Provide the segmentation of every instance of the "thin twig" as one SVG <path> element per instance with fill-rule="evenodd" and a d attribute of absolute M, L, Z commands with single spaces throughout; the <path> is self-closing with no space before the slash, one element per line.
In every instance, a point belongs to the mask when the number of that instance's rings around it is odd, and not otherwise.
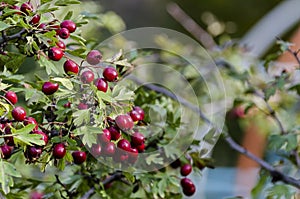
<path fill-rule="evenodd" d="M 189 16 L 188 17 L 187 13 L 182 10 L 176 3 L 173 2 L 168 4 L 166 10 L 167 8 L 168 13 L 181 25 L 189 32 L 201 43 L 202 43 L 205 48 L 210 49 L 211 49 L 217 46 L 213 38 Z"/>
<path fill-rule="evenodd" d="M 292 54 L 294 58 L 295 58 L 299 65 L 298 68 L 300 67 L 300 58 L 298 56 L 299 50 L 295 51 L 294 51 L 289 48 L 288 49 L 287 51 Z"/>

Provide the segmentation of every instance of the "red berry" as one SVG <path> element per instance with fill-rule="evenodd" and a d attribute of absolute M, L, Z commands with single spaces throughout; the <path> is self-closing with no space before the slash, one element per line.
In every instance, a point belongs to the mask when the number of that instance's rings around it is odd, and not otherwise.
<path fill-rule="evenodd" d="M 72 154 L 73 160 L 74 158 L 74 163 L 77 164 L 82 164 L 86 159 L 86 153 L 83 151 L 74 151 Z"/>
<path fill-rule="evenodd" d="M 93 144 L 91 148 L 91 154 L 95 157 L 99 157 L 101 154 L 101 149 L 102 149 L 100 144 Z"/>
<path fill-rule="evenodd" d="M 116 151 L 116 152 L 113 157 L 113 159 L 114 161 L 119 163 L 124 162 L 127 160 L 128 160 L 129 156 L 128 153 L 124 153 L 123 151 L 118 151 L 120 150 Z"/>
<path fill-rule="evenodd" d="M 89 64 L 94 65 L 95 65 L 99 64 L 102 58 L 102 54 L 97 50 L 91 50 L 87 55 L 86 60 Z"/>
<path fill-rule="evenodd" d="M 76 25 L 73 21 L 69 20 L 64 20 L 60 25 L 61 28 L 65 28 L 68 29 L 69 32 L 72 33 L 76 30 Z"/>
<path fill-rule="evenodd" d="M 20 11 L 20 7 L 16 5 L 12 5 L 14 6 L 10 7 L 16 11 L 15 14 L 21 15 L 23 13 L 19 12 Z"/>
<path fill-rule="evenodd" d="M 120 115 L 116 117 L 115 121 L 117 126 L 122 130 L 124 131 L 128 131 L 132 129 L 134 125 L 132 118 L 129 115 L 125 114 L 124 115 Z"/>
<path fill-rule="evenodd" d="M 118 140 L 121 136 L 121 134 L 118 128 L 114 126 L 110 126 L 108 129 L 109 133 L 110 131 L 111 136 L 111 140 Z"/>
<path fill-rule="evenodd" d="M 84 103 L 80 102 L 82 103 L 79 103 L 78 108 L 79 110 L 83 110 L 88 109 L 88 105 Z"/>
<path fill-rule="evenodd" d="M 138 150 L 135 148 L 131 148 L 131 151 L 127 154 L 129 155 L 128 159 L 129 163 L 133 164 L 134 163 L 137 161 L 138 157 Z"/>
<path fill-rule="evenodd" d="M 6 145 L 4 145 L 0 147 L 0 156 L 4 159 L 9 159 L 11 156 L 11 151 L 12 153 L 10 146 Z"/>
<path fill-rule="evenodd" d="M 37 14 L 33 16 L 30 22 L 31 24 L 35 25 L 39 23 L 40 19 L 40 15 Z"/>
<path fill-rule="evenodd" d="M 22 4 L 20 10 L 26 14 L 28 14 L 33 11 L 33 7 L 31 3 L 30 2 L 26 2 Z"/>
<path fill-rule="evenodd" d="M 106 144 L 111 141 L 111 134 L 109 130 L 107 129 L 103 129 L 103 133 L 99 134 L 98 135 L 98 141 L 103 144 Z"/>
<path fill-rule="evenodd" d="M 58 61 L 63 57 L 64 53 L 61 48 L 55 47 L 53 47 L 48 50 L 48 55 L 49 59 L 50 59 L 54 61 Z"/>
<path fill-rule="evenodd" d="M 136 148 L 139 152 L 143 152 L 145 149 L 145 144 L 144 143 L 142 144 L 134 147 L 136 147 Z"/>
<path fill-rule="evenodd" d="M 95 85 L 99 91 L 106 92 L 107 92 L 108 86 L 108 84 L 104 78 L 99 78 L 95 81 Z"/>
<path fill-rule="evenodd" d="M 78 74 L 79 70 L 79 66 L 73 61 L 69 59 L 68 60 L 64 62 L 64 70 L 66 74 L 71 75 Z"/>
<path fill-rule="evenodd" d="M 134 122 L 142 120 L 142 117 L 137 111 L 133 110 L 131 111 L 129 112 L 131 113 L 129 113 L 131 117 Z"/>
<path fill-rule="evenodd" d="M 41 29 L 46 29 L 46 26 L 48 26 L 44 23 L 42 23 L 38 25 L 38 28 Z"/>
<path fill-rule="evenodd" d="M 66 46 L 64 42 L 60 40 L 56 43 L 56 46 L 63 50 L 67 49 L 66 48 Z"/>
<path fill-rule="evenodd" d="M 31 124 L 35 124 L 35 126 L 33 130 L 35 131 L 38 130 L 38 124 L 36 120 L 32 117 L 26 117 L 24 121 L 24 124 L 25 126 Z"/>
<path fill-rule="evenodd" d="M 24 121 L 26 117 L 26 112 L 24 108 L 19 106 L 17 107 L 15 107 L 12 111 L 12 117 L 17 121 Z"/>
<path fill-rule="evenodd" d="M 186 176 L 190 174 L 192 171 L 192 166 L 190 164 L 186 164 L 182 166 L 180 172 L 182 176 Z"/>
<path fill-rule="evenodd" d="M 66 149 L 64 143 L 58 143 L 60 144 L 56 144 L 53 149 L 53 155 L 56 159 L 60 159 L 64 157 L 66 153 Z"/>
<path fill-rule="evenodd" d="M 86 84 L 87 84 L 91 83 L 94 79 L 94 73 L 92 71 L 88 70 L 86 71 L 84 71 L 81 75 L 81 81 Z"/>
<path fill-rule="evenodd" d="M 145 142 L 145 138 L 144 135 L 138 132 L 135 132 L 131 137 L 131 142 L 133 146 L 137 146 L 143 144 Z"/>
<path fill-rule="evenodd" d="M 5 98 L 13 104 L 15 104 L 19 101 L 18 100 L 16 93 L 12 91 L 8 91 L 5 95 Z"/>
<path fill-rule="evenodd" d="M 10 146 L 14 146 L 14 141 L 13 136 L 7 136 L 9 137 L 4 137 L 5 143 Z M 7 135 L 12 134 L 11 131 L 11 124 L 7 124 L 5 125 L 4 134 Z"/>
<path fill-rule="evenodd" d="M 111 67 L 106 67 L 108 68 L 105 68 L 103 72 L 103 76 L 107 81 L 112 82 L 116 80 L 118 76 L 118 74 L 115 68 Z"/>
<path fill-rule="evenodd" d="M 188 178 L 183 178 L 181 181 L 181 185 L 183 189 L 183 193 L 187 196 L 191 196 L 195 193 L 196 189 L 194 183 Z"/>
<path fill-rule="evenodd" d="M 130 152 L 131 150 L 131 146 L 129 141 L 125 139 L 121 139 L 118 143 L 118 145 L 117 143 L 118 148 L 123 149 L 125 151 Z"/>
<path fill-rule="evenodd" d="M 59 84 L 58 83 L 46 82 L 45 82 L 42 87 L 42 92 L 46 95 L 51 95 L 55 93 L 58 89 L 59 88 Z"/>
<path fill-rule="evenodd" d="M 70 33 L 68 29 L 66 28 L 60 28 L 62 29 L 58 30 L 58 34 L 60 38 L 65 39 L 67 39 L 70 35 Z"/>
<path fill-rule="evenodd" d="M 30 193 L 30 198 L 28 199 L 42 199 L 43 198 L 43 194 L 35 191 Z"/>
<path fill-rule="evenodd" d="M 45 143 L 46 146 L 48 142 L 48 136 L 43 132 L 39 130 L 35 131 L 32 133 L 36 134 L 42 135 L 41 141 L 42 139 Z"/>
<path fill-rule="evenodd" d="M 109 156 L 113 156 L 115 152 L 116 148 L 115 150 L 115 144 L 112 142 L 108 142 L 110 143 L 107 143 L 103 149 L 103 154 Z"/>
<path fill-rule="evenodd" d="M 133 112 L 134 111 L 140 115 L 140 119 L 138 120 L 144 120 L 144 110 L 138 106 L 136 106 L 133 108 Z"/>

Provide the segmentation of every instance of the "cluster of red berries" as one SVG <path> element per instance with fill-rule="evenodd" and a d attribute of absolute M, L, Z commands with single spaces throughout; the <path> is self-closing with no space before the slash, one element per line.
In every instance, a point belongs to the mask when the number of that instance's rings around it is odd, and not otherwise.
<path fill-rule="evenodd" d="M 183 190 L 183 193 L 187 196 L 191 196 L 195 193 L 196 189 L 195 185 L 194 184 L 191 179 L 190 179 L 186 177 L 182 178 L 180 183 Z M 181 165 L 180 172 L 182 176 L 188 176 L 192 171 L 192 166 L 190 164 L 186 164 L 182 166 Z"/>
<path fill-rule="evenodd" d="M 118 115 L 115 119 L 107 118 L 109 125 L 106 129 L 104 129 L 102 133 L 98 135 L 98 140 L 97 144 L 93 144 L 90 150 L 91 152 L 96 158 L 101 156 L 106 157 L 112 157 L 115 162 L 122 163 L 127 164 L 125 163 L 133 164 L 137 161 L 139 153 L 143 152 L 145 149 L 145 138 L 143 134 L 139 132 L 133 130 L 134 125 L 134 121 L 130 114 L 129 112 L 128 114 Z M 140 121 L 144 119 L 144 112 L 142 108 L 135 106 L 131 112 L 134 110 L 139 110 L 140 116 L 136 116 L 140 118 L 141 119 L 135 121 Z M 128 139 L 127 139 L 121 134 L 124 133 L 129 134 Z"/>
<path fill-rule="evenodd" d="M 2 118 L 0 125 L 1 134 L 5 135 L 4 140 L 4 144 L 0 148 L 0 154 L 3 159 L 8 159 L 10 158 L 15 147 L 16 147 L 14 141 L 13 136 L 8 136 L 12 134 L 11 129 L 15 123 L 17 128 L 20 124 L 24 126 L 31 124 L 35 125 L 31 133 L 33 134 L 37 134 L 41 135 L 41 138 L 44 142 L 44 146 L 47 145 L 49 138 L 47 134 L 40 130 L 37 121 L 32 117 L 28 117 L 26 111 L 22 106 L 16 106 L 11 110 L 12 120 L 7 120 L 9 119 Z M 43 151 L 43 146 L 33 145 L 27 147 L 24 153 L 25 157 L 26 157 L 28 162 L 34 162 L 39 158 Z M 66 147 L 64 143 L 59 143 L 53 146 L 53 158 L 60 159 L 64 157 L 66 153 Z M 83 163 L 86 159 L 86 153 L 83 151 L 74 151 L 72 154 L 75 164 L 79 164 Z M 15 92 L 11 91 L 7 91 L 4 97 L 13 107 L 18 101 L 18 98 Z"/>

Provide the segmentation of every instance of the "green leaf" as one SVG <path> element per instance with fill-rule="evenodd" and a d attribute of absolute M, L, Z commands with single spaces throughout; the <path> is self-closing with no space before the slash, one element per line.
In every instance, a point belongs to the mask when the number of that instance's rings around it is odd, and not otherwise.
<path fill-rule="evenodd" d="M 295 193 L 295 191 L 293 191 L 288 185 L 284 185 L 285 184 L 281 185 L 274 185 L 269 188 L 266 190 L 267 194 L 267 198 L 277 199 L 286 198 L 292 198 Z"/>
<path fill-rule="evenodd" d="M 64 20 L 70 20 L 73 14 L 73 11 L 69 11 L 64 18 Z"/>
<path fill-rule="evenodd" d="M 2 191 L 6 194 L 8 194 L 10 192 L 10 188 L 8 182 L 9 181 L 8 177 L 6 173 L 4 162 L 1 157 L 0 162 L 0 181 L 2 189 Z"/>
<path fill-rule="evenodd" d="M 0 21 L 0 31 L 2 31 L 10 27 L 12 26 L 8 24 L 7 24 L 2 21 Z"/>
<path fill-rule="evenodd" d="M 11 52 L 10 52 L 6 55 L 4 55 L 0 54 L 0 66 L 2 65 L 6 66 L 6 68 L 10 71 L 14 73 L 18 71 L 18 70 L 25 60 L 26 58 L 26 56 L 22 54 Z"/>
<path fill-rule="evenodd" d="M 57 6 L 65 6 L 73 4 L 80 4 L 80 1 L 74 0 L 58 0 L 60 1 L 56 1 L 55 4 Z"/>
<path fill-rule="evenodd" d="M 286 151 L 290 151 L 294 150 L 297 146 L 298 145 L 297 140 L 297 135 L 293 134 L 288 134 L 284 135 L 271 135 L 269 138 L 269 143 L 268 147 L 272 150 L 273 150 L 277 151 L 281 149 L 285 149 Z"/>
<path fill-rule="evenodd" d="M 55 74 L 59 74 L 59 70 L 56 67 L 51 61 L 47 60 L 47 58 L 43 56 L 41 56 L 39 60 L 38 61 L 38 62 L 41 67 L 45 67 L 46 69 L 47 74 L 50 75 L 53 71 Z"/>
<path fill-rule="evenodd" d="M 41 146 L 45 145 L 45 143 L 42 139 L 41 141 L 42 135 L 38 134 L 29 134 L 35 127 L 35 125 L 33 124 L 29 124 L 22 128 L 17 130 L 13 130 L 13 134 L 14 140 L 16 143 L 17 145 L 18 143 L 23 144 L 30 145 L 35 144 Z"/>
<path fill-rule="evenodd" d="M 41 101 L 45 101 L 46 97 L 45 96 L 41 91 L 36 90 L 36 89 L 29 88 L 24 90 L 25 92 L 25 99 L 28 103 L 28 105 L 32 105 L 34 103 Z"/>
<path fill-rule="evenodd" d="M 3 162 L 6 174 L 14 177 L 20 177 L 18 178 L 22 177 L 20 172 L 17 171 L 14 165 L 8 162 Z"/>
<path fill-rule="evenodd" d="M 97 89 L 96 94 L 96 95 L 99 101 L 102 100 L 106 101 L 110 103 L 112 102 L 112 100 L 111 93 L 109 91 L 105 93 L 101 91 L 98 91 Z"/>
<path fill-rule="evenodd" d="M 152 154 L 151 154 L 146 158 L 146 162 L 149 166 L 151 163 L 160 164 L 162 165 L 163 163 L 163 158 L 158 156 L 160 156 L 160 154 L 156 153 Z"/>
<path fill-rule="evenodd" d="M 270 100 L 268 99 L 276 93 L 276 87 L 270 87 L 264 90 L 265 95 L 265 99 L 268 100 Z"/>
<path fill-rule="evenodd" d="M 88 124 L 90 120 L 90 113 L 89 109 L 85 109 L 87 110 L 79 110 L 73 113 L 74 121 L 74 123 L 77 127 L 83 125 L 84 123 Z"/>
<path fill-rule="evenodd" d="M 117 84 L 117 86 L 116 84 L 112 91 L 112 98 L 116 101 L 130 101 L 134 99 L 135 93 L 127 88 L 127 87 L 122 86 Z"/>
<path fill-rule="evenodd" d="M 55 77 L 57 78 L 53 78 L 52 80 L 60 83 L 64 86 L 69 90 L 73 90 L 74 87 L 73 86 L 72 81 L 71 83 L 70 79 L 64 78 Z"/>

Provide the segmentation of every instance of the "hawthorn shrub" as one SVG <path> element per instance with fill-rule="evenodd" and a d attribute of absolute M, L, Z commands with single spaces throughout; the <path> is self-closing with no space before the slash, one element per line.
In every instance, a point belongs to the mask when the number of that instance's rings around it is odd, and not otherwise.
<path fill-rule="evenodd" d="M 249 156 L 243 149 L 238 147 L 227 132 L 214 123 L 196 106 L 175 96 L 166 89 L 159 88 L 153 84 L 145 85 L 137 80 L 130 83 L 125 81 L 139 63 L 152 59 L 161 64 L 171 65 L 172 69 L 180 72 L 194 90 L 201 108 L 209 109 L 209 94 L 219 99 L 215 106 L 221 107 L 220 102 L 226 101 L 229 110 L 239 108 L 236 116 L 248 122 L 254 122 L 268 134 L 269 149 L 281 155 L 277 162 L 268 163 L 261 159 L 256 160 L 262 167 L 262 177 L 253 191 L 253 196 L 257 197 L 263 191 L 269 197 L 290 197 L 295 193 L 290 185 L 299 188 L 300 183 L 286 178 L 298 166 L 298 121 L 285 119 L 288 114 L 298 117 L 294 109 L 297 105 L 299 86 L 294 77 L 294 72 L 282 71 L 273 74 L 273 61 L 282 51 L 289 51 L 289 44 L 281 41 L 279 51 L 268 57 L 263 66 L 259 60 L 252 60 L 236 45 L 223 45 L 220 51 L 209 52 L 218 67 L 223 80 L 224 88 L 231 88 L 227 90 L 228 98 L 223 100 L 221 92 L 209 93 L 206 80 L 200 77 L 186 60 L 174 58 L 173 52 L 197 60 L 206 53 L 201 48 L 193 49 L 185 44 L 162 35 L 155 38 L 161 49 L 174 49 L 171 53 L 160 50 L 134 51 L 127 53 L 115 49 L 108 44 L 102 48 L 93 41 L 83 39 L 81 30 L 84 25 L 96 17 L 86 13 L 76 17 L 71 10 L 63 17 L 57 19 L 55 10 L 64 10 L 73 4 L 80 4 L 78 0 L 41 1 L 41 5 L 34 5 L 30 2 L 9 0 L 0 3 L 0 29 L 1 33 L 0 46 L 0 93 L 0 126 L 0 174 L 1 194 L 8 198 L 119 198 L 120 194 L 124 198 L 180 198 L 194 195 L 197 189 L 201 189 L 190 176 L 201 176 L 201 171 L 206 167 L 213 168 L 208 146 L 213 146 L 221 133 L 232 148 Z M 196 113 L 190 117 L 198 117 L 203 120 L 198 126 L 211 126 L 199 139 L 189 127 L 193 127 L 194 122 L 182 122 L 184 109 L 181 103 Z M 33 71 L 34 75 L 24 72 L 27 60 L 38 65 L 37 72 Z M 130 48 L 131 43 L 122 38 L 113 44 Z M 278 167 L 283 161 L 288 168 L 285 174 Z M 269 103 L 273 96 L 276 100 L 277 108 Z M 285 182 L 268 188 L 268 183 L 276 183 L 281 181 Z M 252 115 L 251 119 L 246 119 L 249 109 Z M 202 74 L 210 74 L 209 66 Z M 146 74 L 160 76 L 159 72 L 154 70 L 154 74 Z M 107 53 L 107 48 L 111 48 L 112 53 Z M 216 114 L 222 116 L 217 108 Z M 292 52 L 296 58 L 298 52 Z M 202 61 L 203 66 L 209 62 Z"/>

